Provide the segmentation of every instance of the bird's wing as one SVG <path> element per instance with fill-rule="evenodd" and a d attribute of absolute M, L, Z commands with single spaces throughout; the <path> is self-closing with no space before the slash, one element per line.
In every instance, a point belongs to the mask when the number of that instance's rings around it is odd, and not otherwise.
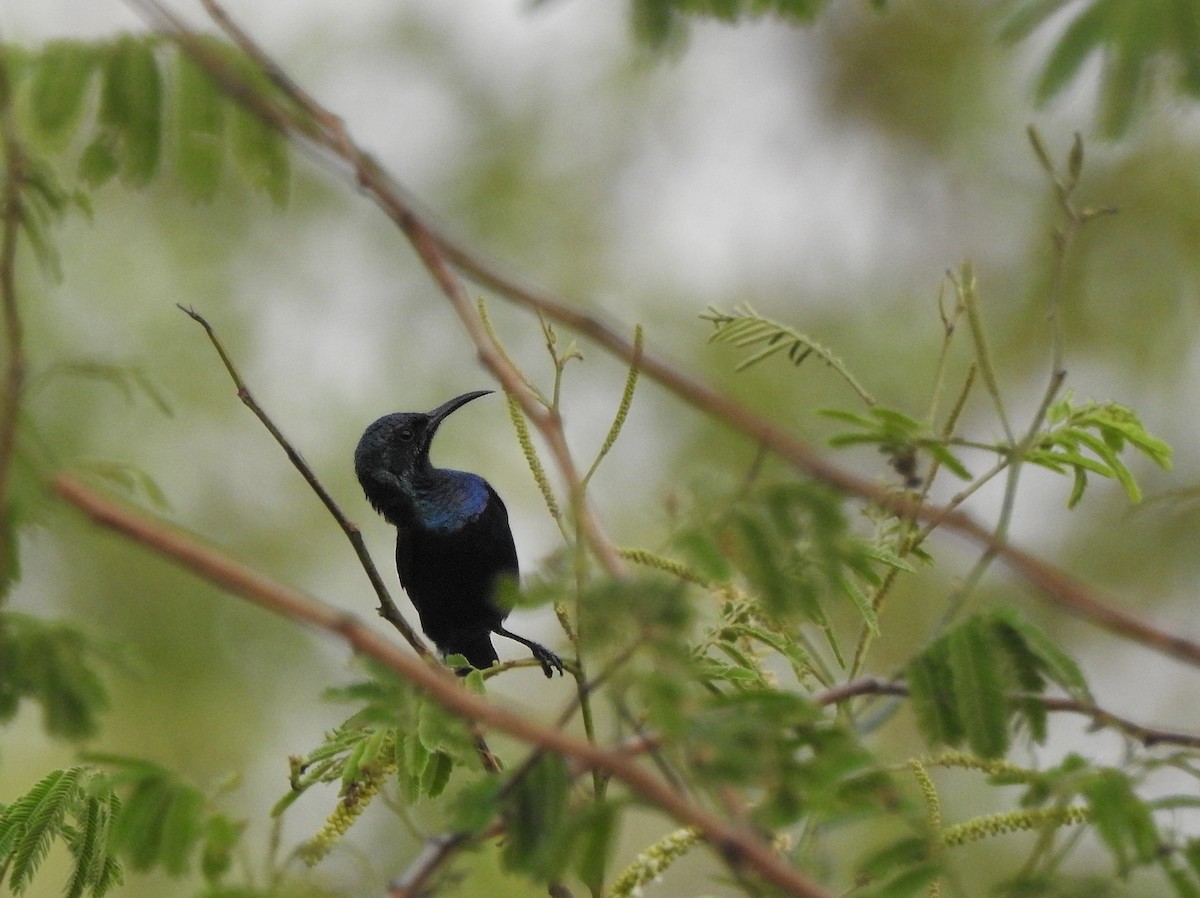
<path fill-rule="evenodd" d="M 486 483 L 489 496 L 485 508 L 473 525 L 480 532 L 488 534 L 491 538 L 485 541 L 491 569 L 497 573 L 510 576 L 515 580 L 519 578 L 518 558 L 509 523 L 506 507 L 500 497 L 490 485 Z"/>
<path fill-rule="evenodd" d="M 404 530 L 398 525 L 397 530 L 396 559 L 396 566 L 401 586 L 408 590 L 412 582 L 413 562 L 413 540 L 406 537 Z"/>

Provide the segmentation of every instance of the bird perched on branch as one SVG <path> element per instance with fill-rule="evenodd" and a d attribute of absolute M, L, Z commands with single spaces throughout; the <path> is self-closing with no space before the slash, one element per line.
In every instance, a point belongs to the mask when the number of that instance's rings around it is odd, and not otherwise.
<path fill-rule="evenodd" d="M 518 561 L 505 505 L 488 481 L 472 473 L 433 467 L 429 455 L 431 441 L 445 417 L 470 401 L 492 392 L 484 390 L 461 394 L 427 413 L 394 413 L 378 419 L 366 429 L 355 451 L 355 472 L 368 500 L 378 513 L 397 528 L 396 562 L 399 578 L 418 613 L 423 631 L 444 655 L 461 654 L 476 669 L 484 669 L 499 661 L 490 634 L 505 636 L 529 647 L 547 677 L 564 668 L 559 656 L 541 645 L 503 628 L 507 612 L 496 603 L 497 590 L 503 579 L 518 580 Z"/>

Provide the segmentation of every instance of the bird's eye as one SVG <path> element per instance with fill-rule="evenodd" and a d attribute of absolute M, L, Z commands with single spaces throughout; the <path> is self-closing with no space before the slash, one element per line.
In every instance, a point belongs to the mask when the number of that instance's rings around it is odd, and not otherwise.
<path fill-rule="evenodd" d="M 413 430 L 409 428 L 403 428 L 398 433 L 399 439 L 405 442 L 409 442 L 413 440 L 414 436 Z"/>

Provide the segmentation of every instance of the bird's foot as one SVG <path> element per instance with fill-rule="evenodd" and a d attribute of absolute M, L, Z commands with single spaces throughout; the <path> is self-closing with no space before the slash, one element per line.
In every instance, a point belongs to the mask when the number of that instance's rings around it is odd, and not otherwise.
<path fill-rule="evenodd" d="M 553 675 L 553 670 L 557 670 L 560 676 L 564 674 L 564 666 L 562 661 L 558 655 L 552 651 L 539 644 L 535 643 L 530 648 L 536 660 L 538 660 L 546 677 L 551 679 Z"/>
<path fill-rule="evenodd" d="M 516 641 L 530 649 L 535 659 L 539 662 L 546 677 L 551 678 L 555 669 L 561 676 L 564 672 L 564 664 L 558 655 L 541 644 L 514 633 L 501 626 L 493 628 L 494 633 Z"/>

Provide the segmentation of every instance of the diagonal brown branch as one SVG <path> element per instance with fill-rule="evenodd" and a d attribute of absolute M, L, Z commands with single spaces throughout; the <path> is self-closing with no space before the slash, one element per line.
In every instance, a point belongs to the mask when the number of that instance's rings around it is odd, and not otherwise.
<path fill-rule="evenodd" d="M 302 144 L 322 149 L 348 167 L 357 184 L 408 237 L 440 286 L 453 268 L 519 305 L 532 309 L 588 338 L 630 364 L 636 351 L 626 332 L 516 277 L 457 239 L 416 206 L 399 184 L 353 142 L 338 119 L 283 76 L 274 81 L 301 114 L 256 94 L 199 42 L 190 29 L 155 0 L 127 0 L 167 35 L 173 38 L 233 96 L 262 118 Z M 928 504 L 892 492 L 833 463 L 805 442 L 648 349 L 639 360 L 640 371 L 695 408 L 714 417 L 807 474 L 851 496 L 909 518 L 951 529 L 995 554 L 1014 573 L 1052 604 L 1116 635 L 1192 665 L 1200 666 L 1200 642 L 1155 627 L 1120 609 L 1109 599 L 1044 559 L 1004 541 L 962 511 Z M 203 1 L 221 27 L 271 74 L 282 71 L 256 43 L 236 26 L 214 0 Z M 503 384 L 517 388 L 515 394 L 539 427 L 554 429 L 529 396 L 500 360 L 497 375 Z M 593 544 L 606 542 L 592 527 L 587 530 Z M 557 460 L 564 447 L 551 440 Z M 452 297 L 457 310 L 463 304 Z"/>
<path fill-rule="evenodd" d="M 755 833 L 729 823 L 686 798 L 623 751 L 605 749 L 556 729 L 538 724 L 467 691 L 447 669 L 428 665 L 363 625 L 358 619 L 277 583 L 215 549 L 144 514 L 114 502 L 67 475 L 61 475 L 52 483 L 59 496 L 87 514 L 92 520 L 158 552 L 204 578 L 260 606 L 295 621 L 311 625 L 343 638 L 350 647 L 395 671 L 455 715 L 509 735 L 529 745 L 560 755 L 584 769 L 600 770 L 621 781 L 641 799 L 685 825 L 695 827 L 735 872 L 752 872 L 785 893 L 800 898 L 832 898 L 831 894 L 791 865 Z"/>

